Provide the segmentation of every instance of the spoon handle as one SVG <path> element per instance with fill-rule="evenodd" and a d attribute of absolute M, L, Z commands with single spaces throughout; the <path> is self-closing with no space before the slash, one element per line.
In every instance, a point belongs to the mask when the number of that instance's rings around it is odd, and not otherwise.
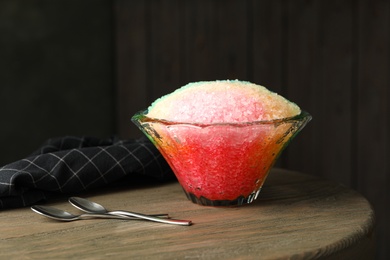
<path fill-rule="evenodd" d="M 119 219 L 124 220 L 137 219 L 135 218 L 130 218 L 126 216 L 122 215 L 116 215 L 104 213 L 84 213 L 82 214 L 77 216 L 77 218 L 81 220 L 82 219 L 100 218 L 105 219 Z"/>
<path fill-rule="evenodd" d="M 111 212 L 106 212 L 108 213 L 104 213 L 108 215 L 118 216 L 122 217 L 122 219 L 134 220 L 139 219 L 138 217 L 130 216 L 131 215 L 119 214 L 114 214 Z M 159 218 L 170 218 L 169 215 L 170 214 L 151 214 L 147 216 L 149 216 Z M 84 212 L 89 213 L 94 213 L 92 212 L 88 212 L 83 210 Z"/>
<path fill-rule="evenodd" d="M 192 222 L 188 220 L 169 219 L 165 219 L 142 214 L 133 212 L 123 211 L 110 211 L 109 214 L 126 216 L 139 218 L 142 219 L 153 221 L 161 223 L 170 224 L 181 225 L 188 226 L 192 224 Z"/>

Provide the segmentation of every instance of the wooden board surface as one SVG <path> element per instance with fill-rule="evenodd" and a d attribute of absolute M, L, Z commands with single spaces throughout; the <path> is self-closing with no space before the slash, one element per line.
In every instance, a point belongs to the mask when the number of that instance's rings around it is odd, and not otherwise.
<path fill-rule="evenodd" d="M 1 256 L 5 259 L 101 259 L 107 258 L 122 259 L 309 259 L 365 256 L 369 258 L 373 252 L 373 221 L 374 215 L 370 205 L 362 196 L 344 186 L 299 173 L 277 169 L 272 171 L 257 201 L 253 204 L 241 207 L 226 208 L 204 207 L 189 202 L 177 182 L 160 185 L 126 188 L 122 187 L 93 194 L 83 194 L 88 198 L 102 204 L 111 209 L 120 209 L 136 211 L 144 213 L 169 213 L 173 218 L 190 219 L 195 223 L 191 226 L 175 226 L 135 220 L 130 221 L 116 220 L 87 220 L 71 222 L 59 222 L 45 218 L 34 213 L 28 208 L 0 212 L 0 246 Z M 75 213 L 79 212 L 64 200 L 49 204 Z"/>

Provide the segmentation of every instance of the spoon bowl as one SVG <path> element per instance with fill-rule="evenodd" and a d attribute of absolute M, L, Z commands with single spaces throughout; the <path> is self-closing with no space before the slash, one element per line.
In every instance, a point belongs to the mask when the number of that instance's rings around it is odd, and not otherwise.
<path fill-rule="evenodd" d="M 118 215 L 100 214 L 96 214 L 86 213 L 88 214 L 75 215 L 63 210 L 58 209 L 53 207 L 38 205 L 36 205 L 31 207 L 32 210 L 37 213 L 44 216 L 55 220 L 62 221 L 73 221 L 85 219 L 98 218 L 120 219 L 128 220 L 129 218 L 124 216 Z"/>
<path fill-rule="evenodd" d="M 70 199 L 69 197 L 69 202 L 75 207 L 82 211 L 89 213 L 101 213 L 106 214 L 110 212 L 101 205 L 92 201 L 78 197 L 71 197 Z"/>
<path fill-rule="evenodd" d="M 74 206 L 82 211 L 89 213 L 100 214 L 105 214 L 126 217 L 133 217 L 152 221 L 169 224 L 184 225 L 188 226 L 192 224 L 192 222 L 188 220 L 166 219 L 160 218 L 153 215 L 146 215 L 138 213 L 120 210 L 113 211 L 109 211 L 101 205 L 95 202 L 90 201 L 86 199 L 78 197 L 69 197 L 69 202 Z"/>

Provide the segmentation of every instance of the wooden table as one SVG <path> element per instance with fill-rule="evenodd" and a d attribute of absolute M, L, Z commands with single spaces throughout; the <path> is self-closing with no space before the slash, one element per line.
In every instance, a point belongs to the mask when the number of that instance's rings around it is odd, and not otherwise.
<path fill-rule="evenodd" d="M 59 222 L 45 218 L 34 213 L 28 208 L 0 212 L 0 250 L 2 259 L 318 259 L 373 259 L 374 249 L 373 227 L 374 217 L 373 211 L 368 201 L 354 191 L 340 185 L 311 176 L 285 170 L 273 169 L 257 201 L 250 205 L 231 208 L 219 208 L 199 206 L 188 201 L 180 187 L 176 182 L 138 187 L 118 187 L 96 193 L 82 194 L 86 197 L 110 208 L 136 211 L 144 213 L 169 213 L 173 218 L 190 219 L 195 223 L 191 226 L 176 226 L 136 220 L 131 221 L 106 219 Z M 79 213 L 64 199 L 49 204 L 75 213 Z"/>

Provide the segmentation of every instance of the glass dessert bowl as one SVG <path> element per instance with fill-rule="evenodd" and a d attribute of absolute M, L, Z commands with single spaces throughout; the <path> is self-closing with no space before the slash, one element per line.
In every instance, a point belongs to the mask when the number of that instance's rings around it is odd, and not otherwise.
<path fill-rule="evenodd" d="M 311 116 L 303 110 L 298 116 L 274 120 L 237 123 L 213 123 L 209 124 L 167 121 L 146 116 L 149 111 L 145 110 L 137 113 L 131 119 L 139 128 L 153 143 L 157 147 L 172 169 L 189 200 L 200 205 L 213 206 L 236 206 L 251 203 L 256 199 L 268 174 L 281 152 L 304 126 L 311 120 Z"/>

